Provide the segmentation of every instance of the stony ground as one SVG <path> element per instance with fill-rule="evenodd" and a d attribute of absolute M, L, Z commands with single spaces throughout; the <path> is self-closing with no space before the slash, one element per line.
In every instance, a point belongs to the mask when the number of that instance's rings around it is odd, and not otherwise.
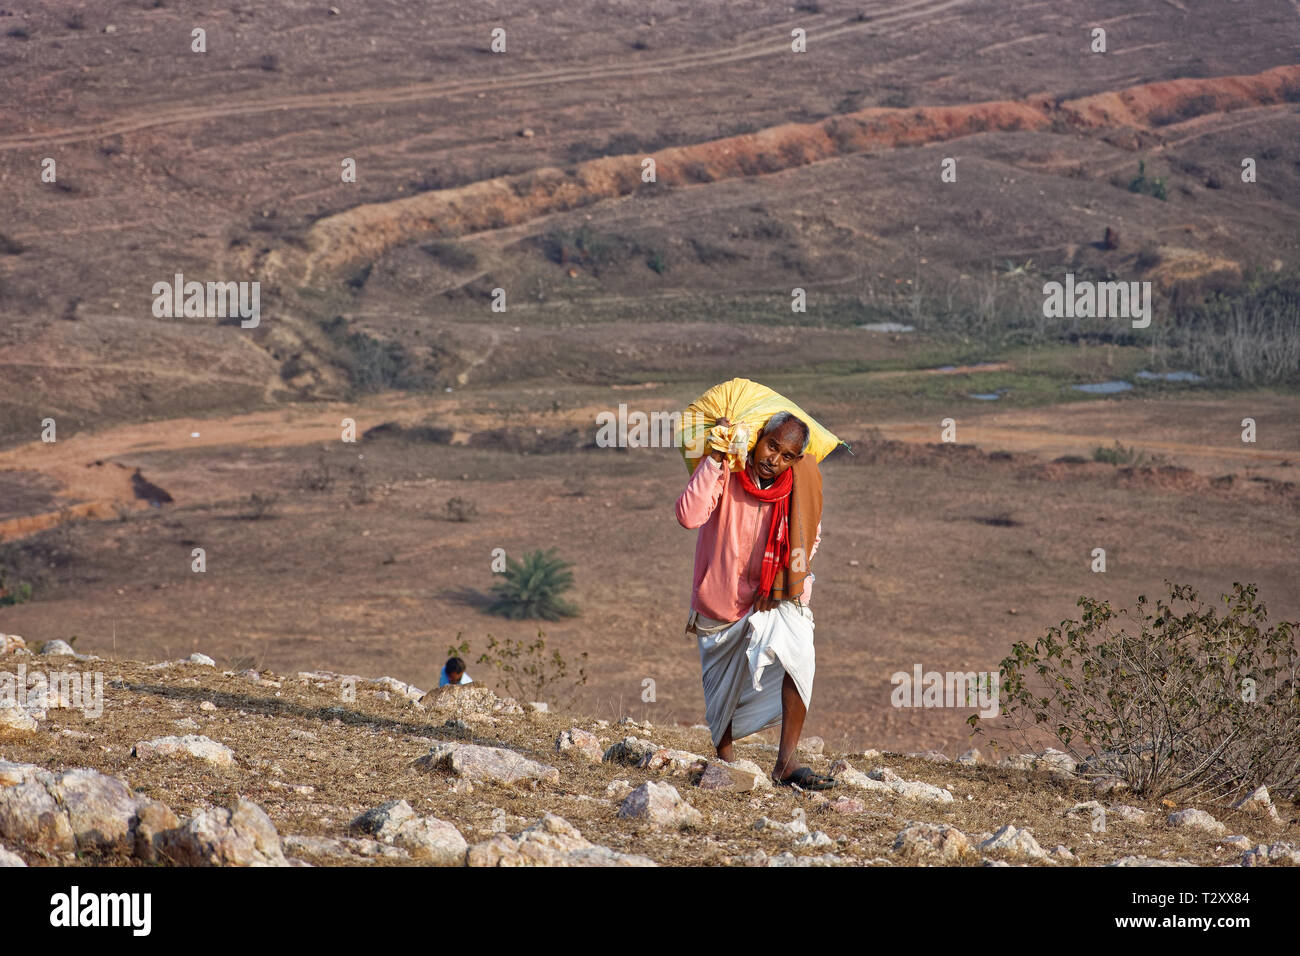
<path fill-rule="evenodd" d="M 220 672 L 207 658 L 151 664 L 47 653 L 34 653 L 20 639 L 0 641 L 0 670 L 35 685 L 35 674 L 103 675 L 103 713 L 96 718 L 57 700 L 0 710 L 0 861 L 32 865 L 268 864 L 467 865 L 1247 865 L 1296 864 L 1297 807 L 1262 795 L 1240 809 L 1147 801 L 1124 791 L 1117 779 L 1088 777 L 1063 753 L 940 761 L 933 755 L 889 752 L 827 753 L 816 737 L 803 741 L 806 764 L 836 774 L 841 785 L 825 794 L 772 787 L 765 782 L 774 756 L 767 746 L 738 745 L 735 764 L 708 761 L 708 729 L 593 720 L 499 697 L 481 684 L 426 694 L 399 681 L 321 673 Z"/>

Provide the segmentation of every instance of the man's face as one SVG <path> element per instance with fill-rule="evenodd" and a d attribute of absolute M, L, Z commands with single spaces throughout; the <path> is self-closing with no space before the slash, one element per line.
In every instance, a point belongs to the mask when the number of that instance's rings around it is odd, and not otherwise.
<path fill-rule="evenodd" d="M 802 435 L 797 426 L 789 425 L 778 431 L 770 431 L 761 435 L 750 454 L 749 463 L 754 474 L 765 481 L 777 478 L 796 461 L 803 457 L 801 450 Z"/>
<path fill-rule="evenodd" d="M 454 684 L 460 682 L 463 675 L 463 671 L 447 671 L 448 681 Z"/>

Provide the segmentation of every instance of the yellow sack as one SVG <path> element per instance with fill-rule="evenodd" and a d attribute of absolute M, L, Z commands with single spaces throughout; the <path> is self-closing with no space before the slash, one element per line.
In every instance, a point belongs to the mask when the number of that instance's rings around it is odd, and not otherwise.
<path fill-rule="evenodd" d="M 766 422 L 777 412 L 786 411 L 805 422 L 811 430 L 806 454 L 812 454 L 819 463 L 840 444 L 848 446 L 807 414 L 797 405 L 766 386 L 743 378 L 736 378 L 709 389 L 682 413 L 678 441 L 689 471 L 693 472 L 700 461 L 712 449 L 724 451 L 730 470 L 741 471 Z M 731 426 L 718 428 L 714 425 L 719 418 L 727 418 Z"/>

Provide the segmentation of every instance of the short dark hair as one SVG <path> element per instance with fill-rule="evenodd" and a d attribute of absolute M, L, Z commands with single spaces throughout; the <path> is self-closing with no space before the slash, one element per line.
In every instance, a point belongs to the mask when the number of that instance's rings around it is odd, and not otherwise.
<path fill-rule="evenodd" d="M 449 674 L 455 672 L 464 673 L 466 666 L 464 661 L 458 657 L 452 657 L 445 663 L 444 670 Z"/>

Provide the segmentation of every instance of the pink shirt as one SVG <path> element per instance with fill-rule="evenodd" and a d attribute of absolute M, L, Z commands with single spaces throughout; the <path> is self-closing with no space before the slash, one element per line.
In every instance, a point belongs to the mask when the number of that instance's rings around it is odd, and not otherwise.
<path fill-rule="evenodd" d="M 699 528 L 694 561 L 694 576 L 691 606 L 702 615 L 724 621 L 736 621 L 754 605 L 760 580 L 764 546 L 774 511 L 773 503 L 760 500 L 745 490 L 739 475 L 707 455 L 697 467 L 677 501 L 675 508 L 678 521 L 684 528 Z M 813 580 L 810 574 L 805 580 L 801 597 L 803 604 L 809 603 Z M 814 544 L 807 560 L 811 563 L 821 539 L 821 525 L 819 521 Z"/>

